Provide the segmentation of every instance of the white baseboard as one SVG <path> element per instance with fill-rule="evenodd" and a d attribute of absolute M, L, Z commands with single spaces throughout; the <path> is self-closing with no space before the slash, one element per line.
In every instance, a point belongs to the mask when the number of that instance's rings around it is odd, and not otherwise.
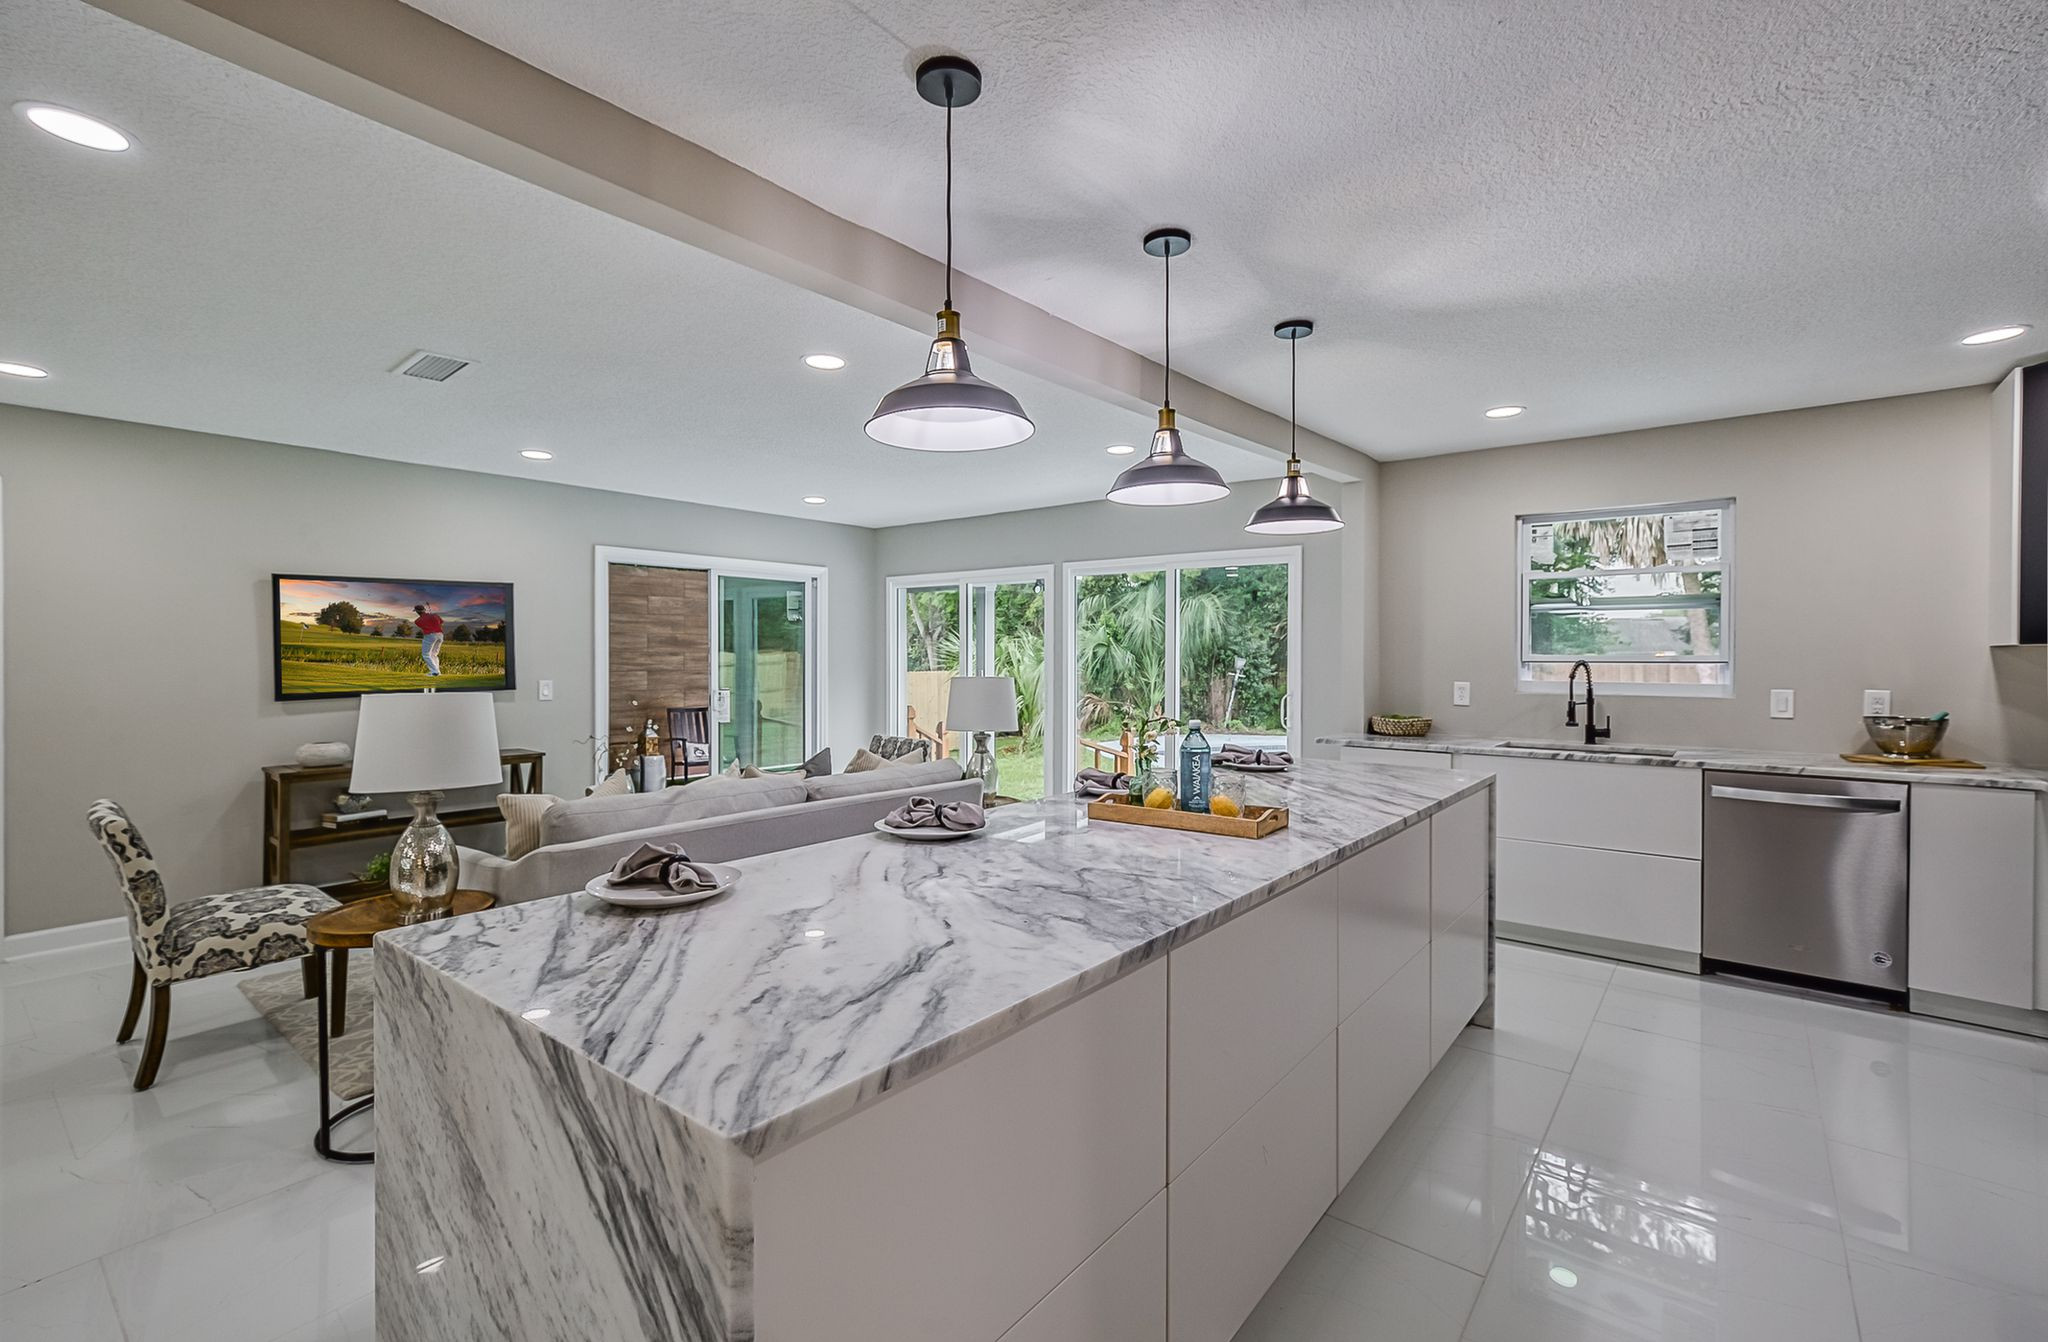
<path fill-rule="evenodd" d="M 121 916 L 37 931 L 0 936 L 0 960 L 11 960 L 102 945 L 126 940 L 128 936 L 127 920 Z"/>

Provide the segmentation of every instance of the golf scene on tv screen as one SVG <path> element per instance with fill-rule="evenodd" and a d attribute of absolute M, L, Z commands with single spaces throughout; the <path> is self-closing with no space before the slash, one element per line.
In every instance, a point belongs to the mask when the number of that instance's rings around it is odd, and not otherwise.
<path fill-rule="evenodd" d="M 500 690 L 514 688 L 511 630 L 512 584 L 274 575 L 276 695 L 280 699 L 331 697 L 432 688 L 452 690 Z"/>

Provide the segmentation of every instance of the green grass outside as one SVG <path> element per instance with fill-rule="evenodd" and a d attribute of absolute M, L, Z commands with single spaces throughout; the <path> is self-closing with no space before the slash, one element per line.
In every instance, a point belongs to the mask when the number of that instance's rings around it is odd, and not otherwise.
<path fill-rule="evenodd" d="M 1045 796 L 1044 773 L 1044 752 L 1042 743 L 1026 744 L 1022 737 L 998 737 L 996 753 L 1001 794 L 1023 800 L 1034 800 Z"/>
<path fill-rule="evenodd" d="M 440 659 L 443 673 L 439 678 L 428 675 L 418 639 L 349 634 L 333 628 L 280 621 L 280 651 L 284 694 L 337 694 L 433 687 L 443 689 L 503 688 L 505 680 L 503 644 L 443 642 Z"/>

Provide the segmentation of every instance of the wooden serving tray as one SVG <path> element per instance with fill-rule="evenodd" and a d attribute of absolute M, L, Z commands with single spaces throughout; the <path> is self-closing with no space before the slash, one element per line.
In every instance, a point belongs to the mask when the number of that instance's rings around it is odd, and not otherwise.
<path fill-rule="evenodd" d="M 1940 757 L 1917 757 L 1905 758 L 1874 754 L 1860 754 L 1842 753 L 1841 758 L 1850 763 L 1894 766 L 1899 767 L 1926 767 L 1960 769 L 1984 769 L 1986 765 L 1965 759 Z"/>
<path fill-rule="evenodd" d="M 1288 826 L 1290 813 L 1285 808 L 1248 805 L 1241 817 L 1224 817 L 1175 809 L 1154 808 L 1131 804 L 1116 795 L 1092 800 L 1087 807 L 1090 819 L 1251 839 L 1262 838 Z"/>

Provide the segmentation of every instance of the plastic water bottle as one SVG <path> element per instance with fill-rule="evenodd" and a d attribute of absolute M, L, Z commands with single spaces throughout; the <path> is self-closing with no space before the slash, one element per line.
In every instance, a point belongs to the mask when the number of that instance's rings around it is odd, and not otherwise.
<path fill-rule="evenodd" d="M 1181 744 L 1179 766 L 1179 791 L 1182 808 L 1191 812 L 1208 814 L 1212 785 L 1212 750 L 1204 734 L 1199 720 L 1191 720 L 1186 735 Z"/>

